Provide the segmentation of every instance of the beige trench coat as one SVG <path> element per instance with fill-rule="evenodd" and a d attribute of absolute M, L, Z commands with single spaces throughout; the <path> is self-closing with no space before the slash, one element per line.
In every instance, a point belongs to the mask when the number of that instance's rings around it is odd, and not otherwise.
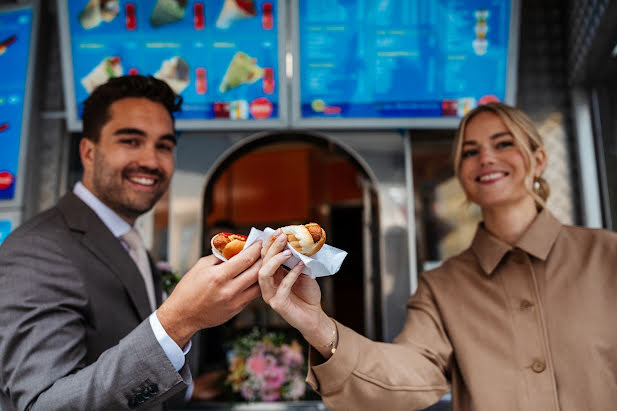
<path fill-rule="evenodd" d="M 308 382 L 321 393 L 325 404 L 332 410 L 412 410 L 427 407 L 451 390 L 454 411 L 550 411 L 617 410 L 617 233 L 563 225 L 544 209 L 536 218 L 516 245 L 512 247 L 495 238 L 480 225 L 470 248 L 445 262 L 442 266 L 421 276 L 417 291 L 407 304 L 408 316 L 404 328 L 393 344 L 372 342 L 337 322 L 339 342 L 337 351 L 326 363 L 316 351 L 311 350 Z"/>

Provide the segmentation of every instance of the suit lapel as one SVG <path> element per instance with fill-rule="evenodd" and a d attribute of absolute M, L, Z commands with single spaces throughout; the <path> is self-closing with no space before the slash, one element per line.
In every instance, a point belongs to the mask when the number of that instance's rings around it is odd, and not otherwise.
<path fill-rule="evenodd" d="M 73 193 L 68 193 L 58 202 L 58 207 L 64 215 L 68 225 L 71 230 L 82 233 L 82 244 L 86 247 L 103 263 L 110 268 L 114 279 L 120 281 L 126 290 L 140 318 L 145 319 L 151 312 L 143 279 L 135 263 L 119 241 L 104 224 L 94 212 Z"/>
<path fill-rule="evenodd" d="M 162 278 L 161 274 L 149 253 L 148 254 L 149 262 L 150 262 L 153 279 L 155 292 L 156 302 L 156 306 L 159 307 L 162 303 Z"/>

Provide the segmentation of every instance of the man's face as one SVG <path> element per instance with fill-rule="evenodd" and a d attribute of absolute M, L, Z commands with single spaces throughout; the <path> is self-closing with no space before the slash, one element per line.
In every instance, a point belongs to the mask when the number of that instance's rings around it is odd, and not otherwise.
<path fill-rule="evenodd" d="M 83 184 L 104 203 L 132 225 L 138 216 L 150 210 L 167 189 L 174 169 L 174 153 L 176 142 L 171 117 L 163 105 L 144 98 L 135 98 L 131 97 L 116 101 L 109 108 L 110 120 L 103 126 L 98 144 L 84 138 L 81 143 L 80 150 L 84 171 Z"/>

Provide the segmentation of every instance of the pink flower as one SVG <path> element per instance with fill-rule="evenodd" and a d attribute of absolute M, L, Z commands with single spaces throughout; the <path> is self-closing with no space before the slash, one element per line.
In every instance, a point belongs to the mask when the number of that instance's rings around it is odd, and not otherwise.
<path fill-rule="evenodd" d="M 291 367 L 298 368 L 302 366 L 304 362 L 304 357 L 301 351 L 300 352 L 294 349 L 287 345 L 282 345 L 283 362 Z"/>
<path fill-rule="evenodd" d="M 260 355 L 253 355 L 248 359 L 247 364 L 248 368 L 252 370 L 255 375 L 260 376 L 264 373 L 264 371 L 266 368 L 266 358 Z"/>
<path fill-rule="evenodd" d="M 272 390 L 266 387 L 262 387 L 260 391 L 261 400 L 270 402 L 277 401 L 280 397 L 278 390 Z"/>
<path fill-rule="evenodd" d="M 282 386 L 285 381 L 286 375 L 285 369 L 281 367 L 274 366 L 270 366 L 265 369 L 264 373 L 264 377 L 266 384 L 267 389 L 277 390 Z"/>
<path fill-rule="evenodd" d="M 249 400 L 253 398 L 255 393 L 253 388 L 251 387 L 247 384 L 243 385 L 240 391 L 243 398 Z"/>
<path fill-rule="evenodd" d="M 271 367 L 276 365 L 277 363 L 277 358 L 271 354 L 267 354 L 264 358 L 265 358 L 265 362 L 266 366 Z"/>
<path fill-rule="evenodd" d="M 163 271 L 167 271 L 172 272 L 173 270 L 170 264 L 166 261 L 158 261 L 156 264 L 158 270 Z"/>

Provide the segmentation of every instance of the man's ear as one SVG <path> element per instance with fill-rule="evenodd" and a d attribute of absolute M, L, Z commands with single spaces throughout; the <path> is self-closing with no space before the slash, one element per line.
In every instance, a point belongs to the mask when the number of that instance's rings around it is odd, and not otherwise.
<path fill-rule="evenodd" d="M 95 143 L 91 140 L 87 138 L 82 137 L 79 148 L 81 161 L 84 168 L 84 170 L 88 170 L 92 168 L 92 165 L 94 161 L 94 149 Z"/>

